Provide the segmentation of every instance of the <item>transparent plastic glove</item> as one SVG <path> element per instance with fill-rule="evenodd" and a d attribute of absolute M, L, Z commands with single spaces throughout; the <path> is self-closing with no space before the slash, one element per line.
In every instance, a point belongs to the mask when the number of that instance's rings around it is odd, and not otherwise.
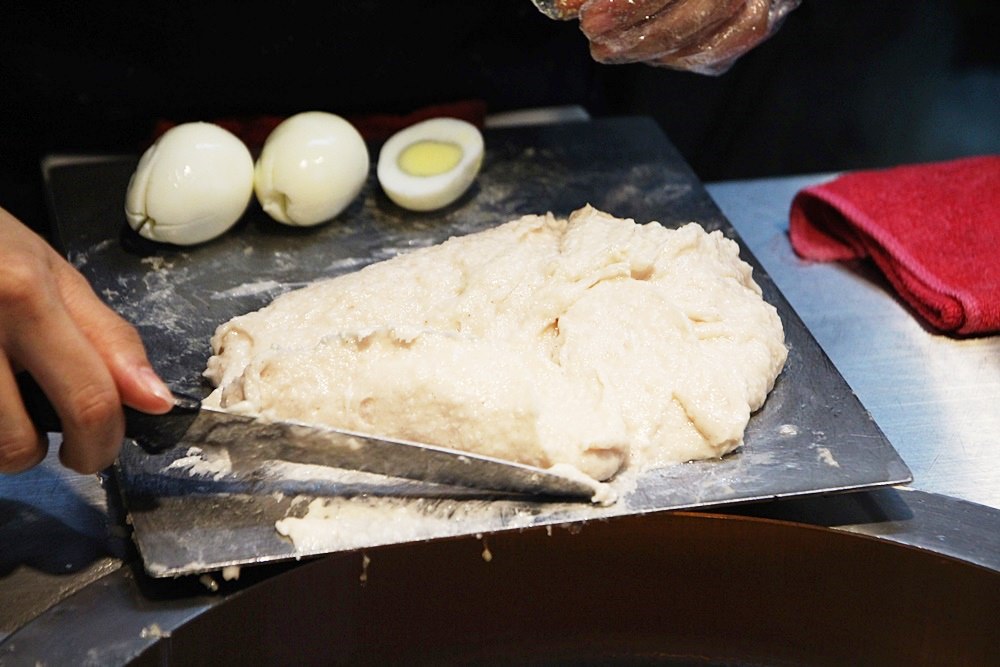
<path fill-rule="evenodd" d="M 549 17 L 560 19 L 579 18 L 581 29 L 590 41 L 591 54 L 596 61 L 612 64 L 641 62 L 657 66 L 712 75 L 722 74 L 742 55 L 768 38 L 776 31 L 787 14 L 799 5 L 800 0 L 533 0 L 538 8 Z"/>

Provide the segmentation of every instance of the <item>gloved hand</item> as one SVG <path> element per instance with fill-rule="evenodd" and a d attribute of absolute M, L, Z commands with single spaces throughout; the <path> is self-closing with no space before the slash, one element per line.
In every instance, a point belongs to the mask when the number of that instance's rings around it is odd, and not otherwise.
<path fill-rule="evenodd" d="M 722 74 L 742 55 L 762 42 L 776 31 L 787 14 L 798 6 L 800 0 L 532 0 L 544 14 L 557 19 L 579 18 L 581 29 L 590 41 L 591 54 L 596 61 L 612 64 L 642 62 L 650 65 L 713 75 Z"/>

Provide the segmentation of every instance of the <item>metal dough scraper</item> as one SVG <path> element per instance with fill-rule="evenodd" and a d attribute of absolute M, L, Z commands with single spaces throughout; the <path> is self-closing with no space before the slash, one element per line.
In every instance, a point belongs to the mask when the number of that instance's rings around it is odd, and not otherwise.
<path fill-rule="evenodd" d="M 534 466 L 432 445 L 369 435 L 305 423 L 274 421 L 203 407 L 198 399 L 175 393 L 175 407 L 164 415 L 150 415 L 125 407 L 126 434 L 148 453 L 159 454 L 178 447 L 224 447 L 240 470 L 248 472 L 271 461 L 319 465 L 493 492 L 549 496 L 564 499 L 599 499 L 600 484 L 588 479 L 579 479 Z M 43 431 L 60 432 L 61 427 L 57 414 L 37 384 L 25 373 L 17 379 L 23 400 L 35 425 Z"/>

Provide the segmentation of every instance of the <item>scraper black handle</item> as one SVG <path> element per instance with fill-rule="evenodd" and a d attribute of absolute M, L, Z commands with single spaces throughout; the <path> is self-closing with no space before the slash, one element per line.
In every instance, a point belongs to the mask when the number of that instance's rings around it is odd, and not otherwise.
<path fill-rule="evenodd" d="M 160 415 L 148 414 L 123 405 L 126 425 L 125 436 L 133 439 L 149 453 L 160 453 L 176 445 L 200 412 L 200 399 L 173 391 L 175 405 L 168 413 Z M 23 402 L 34 425 L 42 432 L 62 432 L 61 421 L 55 409 L 37 382 L 27 373 L 20 373 L 17 377 L 17 383 Z"/>

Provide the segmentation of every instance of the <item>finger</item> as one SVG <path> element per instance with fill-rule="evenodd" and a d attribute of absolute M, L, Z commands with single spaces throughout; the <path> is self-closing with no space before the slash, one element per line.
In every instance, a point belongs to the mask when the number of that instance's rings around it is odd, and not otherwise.
<path fill-rule="evenodd" d="M 58 297 L 43 284 L 30 298 L 13 300 L 9 305 L 17 325 L 8 330 L 6 346 L 10 354 L 32 376 L 49 398 L 62 423 L 63 440 L 59 455 L 64 465 L 82 473 L 97 472 L 112 463 L 120 447 L 124 432 L 124 422 L 119 395 L 114 382 L 104 362 L 67 313 Z"/>
<path fill-rule="evenodd" d="M 25 411 L 9 360 L 0 353 L 0 473 L 15 473 L 24 471 L 38 464 L 47 454 L 48 440 L 44 435 L 37 432 Z"/>
<path fill-rule="evenodd" d="M 39 349 L 47 349 L 52 354 L 45 358 L 30 355 L 22 362 L 27 371 L 33 376 L 50 400 L 58 415 L 62 426 L 62 444 L 60 448 L 60 459 L 65 466 L 81 473 L 96 473 L 113 463 L 124 437 L 124 421 L 119 394 L 111 377 L 99 356 L 79 332 L 74 330 L 63 334 L 63 340 L 56 341 L 47 336 L 38 342 Z M 68 329 L 72 324 L 67 315 L 65 321 L 60 325 Z"/>
<path fill-rule="evenodd" d="M 532 0 L 536 7 L 544 14 L 550 18 L 558 20 L 569 20 L 578 16 L 580 7 L 584 2 L 584 0 Z"/>
<path fill-rule="evenodd" d="M 579 10 L 580 27 L 589 39 L 624 31 L 637 25 L 660 13 L 670 6 L 683 0 L 587 0 Z"/>
<path fill-rule="evenodd" d="M 747 0 L 679 0 L 666 6 L 658 12 L 647 16 L 643 20 L 624 30 L 612 31 L 591 39 L 591 52 L 594 58 L 602 62 L 630 62 L 651 61 L 686 47 L 707 35 L 738 13 Z"/>
<path fill-rule="evenodd" d="M 674 68 L 713 74 L 720 74 L 739 57 L 768 37 L 770 0 L 748 0 L 742 11 L 714 30 L 706 38 L 666 56 L 654 63 Z"/>
<path fill-rule="evenodd" d="M 66 263 L 59 272 L 57 279 L 62 298 L 71 317 L 104 361 L 118 390 L 123 403 L 139 410 L 151 413 L 163 413 L 170 410 L 174 402 L 170 390 L 157 375 L 149 362 L 144 346 L 136 329 L 99 299 L 82 275 Z"/>
<path fill-rule="evenodd" d="M 735 14 L 744 6 L 746 0 L 685 0 L 671 6 L 642 25 L 632 30 L 636 44 L 628 50 L 628 56 L 634 61 L 648 61 L 684 48 L 709 34 Z"/>

